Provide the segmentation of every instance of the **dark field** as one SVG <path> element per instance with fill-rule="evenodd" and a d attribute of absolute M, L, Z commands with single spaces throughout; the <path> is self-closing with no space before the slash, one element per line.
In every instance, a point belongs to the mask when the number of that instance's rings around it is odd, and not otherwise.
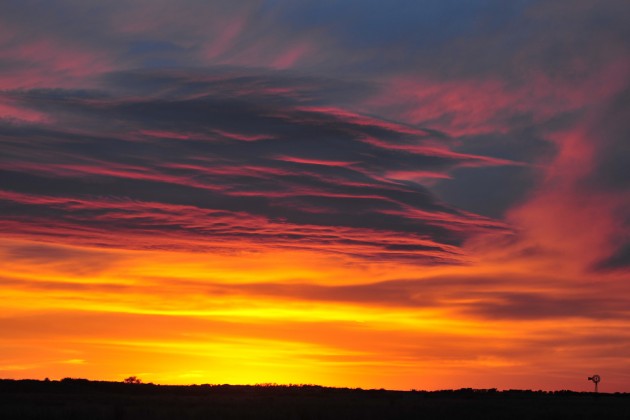
<path fill-rule="evenodd" d="M 127 419 L 131 420 L 152 419 L 292 419 L 496 419 L 630 419 L 630 394 L 608 394 L 576 393 L 568 391 L 552 392 L 476 390 L 468 389 L 435 392 L 415 391 L 404 392 L 399 391 L 326 388 L 317 386 L 234 386 L 226 385 L 164 386 L 148 384 L 129 384 L 110 382 L 98 382 L 76 379 L 65 379 L 61 381 L 0 380 L 0 419 Z"/>

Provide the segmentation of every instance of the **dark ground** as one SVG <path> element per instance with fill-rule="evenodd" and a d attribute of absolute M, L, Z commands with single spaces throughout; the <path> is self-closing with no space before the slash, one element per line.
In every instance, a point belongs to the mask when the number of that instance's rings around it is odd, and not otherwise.
<path fill-rule="evenodd" d="M 21 419 L 127 419 L 131 420 L 154 419 L 280 419 L 339 419 L 343 420 L 366 419 L 586 419 L 595 420 L 630 419 L 630 394 L 599 394 L 564 391 L 549 392 L 512 390 L 508 391 L 461 389 L 453 391 L 395 391 L 327 388 L 316 386 L 238 386 L 224 385 L 168 386 L 89 381 L 81 379 L 65 379 L 61 381 L 11 380 L 0 380 L 0 420 Z"/>

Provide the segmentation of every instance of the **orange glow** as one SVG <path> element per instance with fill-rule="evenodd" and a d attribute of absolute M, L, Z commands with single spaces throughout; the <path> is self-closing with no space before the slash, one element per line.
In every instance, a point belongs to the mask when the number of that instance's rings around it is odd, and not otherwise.
<path fill-rule="evenodd" d="M 491 387 L 500 378 L 505 387 L 523 387 L 544 371 L 554 372 L 558 386 L 574 374 L 568 369 L 590 348 L 571 349 L 571 343 L 602 329 L 598 321 L 577 317 L 562 319 L 562 340 L 558 340 L 558 322 L 551 320 L 490 319 L 470 309 L 522 289 L 522 281 L 528 281 L 528 291 L 551 296 L 566 294 L 561 277 L 536 280 L 519 263 L 510 266 L 438 267 L 419 271 L 417 266 L 350 261 L 312 252 L 274 251 L 211 256 L 188 252 L 107 250 L 2 239 L 3 265 L 0 275 L 7 286 L 0 293 L 4 304 L 2 322 L 3 372 L 7 377 L 84 377 L 114 380 L 133 375 L 158 383 L 313 383 L 336 386 L 439 389 L 458 386 Z M 375 290 L 373 296 L 357 289 L 346 295 L 339 287 L 368 287 L 373 284 L 391 281 L 412 283 L 414 302 L 392 303 Z M 56 257 L 37 261 L 11 258 L 12 250 L 34 245 Z M 514 282 L 511 286 L 498 280 L 460 290 L 475 276 L 492 279 L 508 273 Z M 617 353 L 599 359 L 599 371 L 606 371 L 627 356 Z M 605 333 L 627 336 L 626 323 L 606 324 Z M 554 383 L 541 383 L 540 388 L 554 388 Z"/>

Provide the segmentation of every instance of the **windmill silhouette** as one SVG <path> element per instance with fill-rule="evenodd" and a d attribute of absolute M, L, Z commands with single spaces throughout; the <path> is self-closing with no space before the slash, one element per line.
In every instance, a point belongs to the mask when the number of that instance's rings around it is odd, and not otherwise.
<path fill-rule="evenodd" d="M 588 381 L 589 380 L 593 382 L 594 382 L 595 387 L 595 391 L 597 394 L 598 390 L 598 383 L 599 383 L 601 379 L 599 375 L 596 374 L 591 377 L 588 377 Z"/>

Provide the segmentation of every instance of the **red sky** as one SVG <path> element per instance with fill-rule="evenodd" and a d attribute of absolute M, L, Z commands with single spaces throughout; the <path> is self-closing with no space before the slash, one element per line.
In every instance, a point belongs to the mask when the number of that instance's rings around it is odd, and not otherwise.
<path fill-rule="evenodd" d="M 630 183 L 628 170 L 630 125 L 630 6 L 623 0 L 498 1 L 336 2 L 304 1 L 113 1 L 96 5 L 67 0 L 41 3 L 27 0 L 0 4 L 0 298 L 0 378 L 81 377 L 117 381 L 132 375 L 157 383 L 298 383 L 388 389 L 501 388 L 592 390 L 588 375 L 601 374 L 601 392 L 630 391 Z"/>

